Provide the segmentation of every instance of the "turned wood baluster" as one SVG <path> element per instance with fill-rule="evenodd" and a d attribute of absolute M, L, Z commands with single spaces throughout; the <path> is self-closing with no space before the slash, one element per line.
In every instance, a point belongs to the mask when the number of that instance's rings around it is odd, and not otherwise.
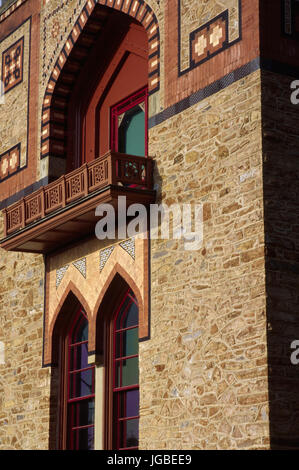
<path fill-rule="evenodd" d="M 7 209 L 5 208 L 3 209 L 4 219 L 4 237 L 8 236 L 7 235 L 8 220 L 7 217 L 8 217 L 7 213 Z"/>
<path fill-rule="evenodd" d="M 41 196 L 40 194 L 41 200 L 41 217 L 42 219 L 45 215 L 45 191 L 43 186 L 41 189 Z"/>
<path fill-rule="evenodd" d="M 62 197 L 62 207 L 65 207 L 66 203 L 66 180 L 64 175 L 63 174 L 61 183 Z"/>
<path fill-rule="evenodd" d="M 88 182 L 88 166 L 86 162 L 84 165 L 83 171 L 83 175 L 84 195 L 87 196 L 89 191 Z"/>
<path fill-rule="evenodd" d="M 116 158 L 115 159 L 115 154 L 112 154 L 112 152 L 109 153 L 111 154 L 107 156 L 108 172 L 108 184 L 111 185 L 116 184 L 116 170 L 118 162 Z"/>
<path fill-rule="evenodd" d="M 25 204 L 25 198 L 22 198 L 21 203 L 21 227 L 24 228 L 25 228 L 26 222 Z"/>

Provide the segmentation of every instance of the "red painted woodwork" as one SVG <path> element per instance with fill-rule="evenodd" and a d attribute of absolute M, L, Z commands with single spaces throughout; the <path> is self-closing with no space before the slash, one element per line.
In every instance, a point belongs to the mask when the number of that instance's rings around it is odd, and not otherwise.
<path fill-rule="evenodd" d="M 74 91 L 69 108 L 69 114 L 68 127 L 70 128 L 68 144 L 68 171 L 84 163 L 89 162 L 108 151 L 111 147 L 110 140 L 110 117 L 111 107 L 141 89 L 147 86 L 148 76 L 148 41 L 147 34 L 144 28 L 133 21 L 127 19 L 127 24 L 119 23 L 113 24 L 110 31 L 106 31 L 106 36 L 100 40 L 96 50 L 91 56 L 83 71 Z M 102 42 L 105 38 L 105 48 Z M 91 76 L 95 77 L 92 83 Z"/>
<path fill-rule="evenodd" d="M 149 155 L 148 154 L 148 137 L 147 133 L 148 127 L 148 88 L 146 87 L 123 100 L 119 103 L 111 108 L 111 116 L 110 121 L 111 125 L 110 134 L 110 148 L 115 151 L 121 151 L 118 147 L 118 120 L 119 116 L 139 104 L 144 103 L 145 109 L 145 140 L 144 144 L 145 152 L 145 156 Z"/>
<path fill-rule="evenodd" d="M 67 389 L 67 448 L 71 450 L 92 450 L 94 446 L 94 410 L 95 388 L 95 366 L 88 365 L 88 320 L 86 314 L 81 307 L 75 317 L 68 334 L 67 361 L 66 359 L 68 380 Z M 87 328 L 87 332 L 83 333 Z M 83 335 L 85 339 L 81 339 Z"/>
<path fill-rule="evenodd" d="M 44 219 L 48 215 L 71 204 L 75 201 L 110 185 L 117 187 L 119 183 L 125 186 L 132 185 L 144 190 L 151 190 L 153 186 L 153 160 L 149 157 L 140 157 L 112 152 L 108 152 L 107 154 L 81 167 L 49 184 L 43 187 L 4 210 L 4 235 L 6 236 L 18 231 L 36 221 Z M 142 202 L 142 196 L 139 201 Z"/>
<path fill-rule="evenodd" d="M 139 409 L 139 382 L 137 378 L 136 382 L 124 386 L 123 379 L 125 367 L 129 360 L 136 359 L 137 363 L 136 375 L 138 378 L 138 349 L 135 353 L 127 355 L 125 352 L 126 348 L 126 334 L 137 331 L 136 336 L 138 339 L 138 307 L 137 302 L 132 291 L 129 289 L 120 303 L 116 313 L 113 325 L 113 422 L 113 448 L 119 450 L 134 450 L 138 449 L 138 437 Z M 135 306 L 136 312 L 136 320 L 127 326 L 126 320 L 132 306 Z M 134 437 L 127 435 L 127 426 L 130 430 L 130 422 L 135 428 Z M 134 396 L 129 398 L 129 394 Z M 132 409 L 136 412 L 132 414 Z"/>

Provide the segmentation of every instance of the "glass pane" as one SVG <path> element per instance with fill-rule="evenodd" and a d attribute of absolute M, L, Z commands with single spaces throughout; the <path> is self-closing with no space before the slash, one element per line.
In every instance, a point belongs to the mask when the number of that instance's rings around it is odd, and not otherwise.
<path fill-rule="evenodd" d="M 93 368 L 78 373 L 70 374 L 70 398 L 74 398 L 87 396 L 93 394 L 93 375 L 94 369 Z"/>
<path fill-rule="evenodd" d="M 139 378 L 138 357 L 127 359 L 125 360 L 117 361 L 116 365 L 116 369 L 115 386 L 118 387 L 123 387 L 131 385 L 135 385 L 138 384 Z"/>
<path fill-rule="evenodd" d="M 94 427 L 88 427 L 90 428 L 80 429 L 74 431 L 75 435 L 76 449 L 79 450 L 93 450 L 94 448 Z"/>
<path fill-rule="evenodd" d="M 82 313 L 81 316 L 76 326 L 73 331 L 71 343 L 76 343 L 89 340 L 88 339 L 88 323 L 85 317 L 84 317 Z"/>
<path fill-rule="evenodd" d="M 144 156 L 145 154 L 145 114 L 139 105 L 137 105 L 123 114 L 119 120 L 120 124 L 118 132 L 118 152 L 125 153 L 133 155 Z"/>
<path fill-rule="evenodd" d="M 77 402 L 69 404 L 69 414 L 70 418 L 69 425 L 72 428 L 76 427 L 89 425 L 94 423 L 94 398 L 86 400 L 81 400 Z"/>
<path fill-rule="evenodd" d="M 138 308 L 137 306 L 133 301 L 129 308 L 125 318 L 124 319 L 123 324 L 123 328 L 125 328 L 133 326 L 138 325 Z"/>
<path fill-rule="evenodd" d="M 117 318 L 116 325 L 116 331 L 125 327 L 123 325 L 124 313 L 128 307 L 128 305 L 133 301 L 129 298 L 131 297 L 126 296 L 126 297 L 120 310 Z"/>
<path fill-rule="evenodd" d="M 78 402 L 77 402 L 76 406 L 79 408 L 77 410 L 78 416 L 77 426 L 83 426 L 91 424 L 95 423 L 94 422 L 94 399 L 89 399 L 91 400 L 82 400 Z"/>
<path fill-rule="evenodd" d="M 85 343 L 84 344 L 77 346 L 72 346 L 70 349 L 70 370 L 77 370 L 88 367 L 88 345 L 89 344 Z"/>
<path fill-rule="evenodd" d="M 116 356 L 117 358 L 129 356 L 138 354 L 138 347 L 139 343 L 138 340 L 138 328 L 133 328 L 135 329 L 128 330 L 122 333 L 117 333 L 116 336 Z"/>
<path fill-rule="evenodd" d="M 139 389 L 135 389 L 137 390 L 131 390 L 124 392 L 120 392 L 119 396 L 120 402 L 120 416 L 121 418 L 138 416 L 139 414 Z"/>
<path fill-rule="evenodd" d="M 125 448 L 130 447 L 138 447 L 139 425 L 139 419 L 131 419 L 133 420 L 122 421 L 120 424 L 122 440 L 121 447 Z"/>

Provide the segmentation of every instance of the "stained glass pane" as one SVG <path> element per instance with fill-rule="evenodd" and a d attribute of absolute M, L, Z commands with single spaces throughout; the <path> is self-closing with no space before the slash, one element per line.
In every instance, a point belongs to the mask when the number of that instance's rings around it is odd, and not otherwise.
<path fill-rule="evenodd" d="M 123 322 L 123 328 L 127 328 L 133 326 L 138 325 L 138 308 L 137 306 L 133 301 L 129 308 L 125 318 Z"/>
<path fill-rule="evenodd" d="M 135 329 L 127 330 L 122 333 L 117 333 L 116 340 L 116 356 L 117 358 L 129 356 L 133 355 L 138 354 L 138 328 L 133 328 Z"/>
<path fill-rule="evenodd" d="M 82 316 L 76 327 L 74 329 L 72 336 L 72 340 L 71 342 L 72 344 L 88 340 L 88 323 L 84 316 L 82 314 Z"/>
<path fill-rule="evenodd" d="M 93 369 L 89 369 L 84 371 L 71 374 L 70 377 L 70 398 L 74 398 L 87 396 L 93 394 Z"/>
<path fill-rule="evenodd" d="M 139 414 L 139 389 L 133 389 L 135 390 L 131 390 L 124 392 L 120 393 L 120 418 L 127 417 L 131 417 L 138 416 Z"/>
<path fill-rule="evenodd" d="M 127 296 L 121 308 L 117 318 L 116 325 L 116 330 L 118 330 L 124 328 L 123 324 L 124 316 L 124 312 L 127 310 L 128 306 L 132 301 L 128 296 Z"/>
<path fill-rule="evenodd" d="M 116 382 L 115 387 L 123 387 L 138 384 L 139 378 L 138 357 L 128 359 L 124 360 L 121 360 L 116 363 Z"/>
<path fill-rule="evenodd" d="M 78 346 L 72 346 L 70 349 L 70 370 L 77 370 L 85 368 L 88 366 L 88 345 L 89 344 L 85 343 Z"/>

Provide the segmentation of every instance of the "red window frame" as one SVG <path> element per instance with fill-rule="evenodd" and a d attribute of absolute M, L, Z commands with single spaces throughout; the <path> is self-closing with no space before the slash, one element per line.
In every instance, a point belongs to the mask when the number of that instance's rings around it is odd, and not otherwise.
<path fill-rule="evenodd" d="M 67 337 L 67 401 L 66 405 L 67 407 L 67 448 L 71 450 L 79 450 L 79 430 L 91 428 L 94 430 L 95 423 L 84 425 L 79 425 L 80 413 L 80 405 L 89 400 L 95 400 L 95 366 L 93 365 L 77 369 L 75 367 L 71 368 L 72 347 L 75 351 L 73 358 L 73 363 L 76 364 L 77 356 L 77 347 L 88 343 L 88 339 L 83 341 L 76 342 L 72 342 L 74 329 L 79 328 L 81 323 L 88 320 L 87 316 L 83 308 L 79 308 L 75 316 L 72 324 L 69 330 Z M 91 394 L 71 397 L 71 390 L 74 390 L 76 377 L 78 375 L 88 370 L 92 370 L 92 387 Z M 73 382 L 73 386 L 71 389 L 71 382 Z"/>
<path fill-rule="evenodd" d="M 116 348 L 121 349 L 122 344 L 117 343 L 117 334 L 122 342 L 123 333 L 129 330 L 137 329 L 137 338 L 138 336 L 138 326 L 139 328 L 138 320 L 136 325 L 124 328 L 117 328 L 117 321 L 119 320 L 119 316 L 122 315 L 121 321 L 126 318 L 129 309 L 134 302 L 138 309 L 138 302 L 130 288 L 124 296 L 117 309 L 113 324 L 113 359 L 113 397 L 112 401 L 113 405 L 113 442 L 117 450 L 137 450 L 139 446 L 126 447 L 128 446 L 122 446 L 122 442 L 125 442 L 126 436 L 121 431 L 121 424 L 126 421 L 138 419 L 139 422 L 140 415 L 132 416 L 121 416 L 121 408 L 126 409 L 125 404 L 126 396 L 125 392 L 133 390 L 139 390 L 139 379 L 138 383 L 125 386 L 119 386 L 116 381 L 118 370 L 117 364 L 122 364 L 124 360 L 131 359 L 139 356 L 139 353 L 128 356 L 122 356 L 116 357 L 117 355 Z M 122 312 L 123 305 L 127 299 L 131 300 Z M 120 378 L 122 375 L 122 368 L 120 368 Z M 137 367 L 139 368 L 139 363 Z"/>
<path fill-rule="evenodd" d="M 145 87 L 140 90 L 134 93 L 120 102 L 115 105 L 111 108 L 111 121 L 110 140 L 110 144 L 111 150 L 118 152 L 118 117 L 122 114 L 131 109 L 137 105 L 143 102 L 145 103 L 145 156 L 149 155 L 148 154 L 148 89 L 149 88 Z"/>

